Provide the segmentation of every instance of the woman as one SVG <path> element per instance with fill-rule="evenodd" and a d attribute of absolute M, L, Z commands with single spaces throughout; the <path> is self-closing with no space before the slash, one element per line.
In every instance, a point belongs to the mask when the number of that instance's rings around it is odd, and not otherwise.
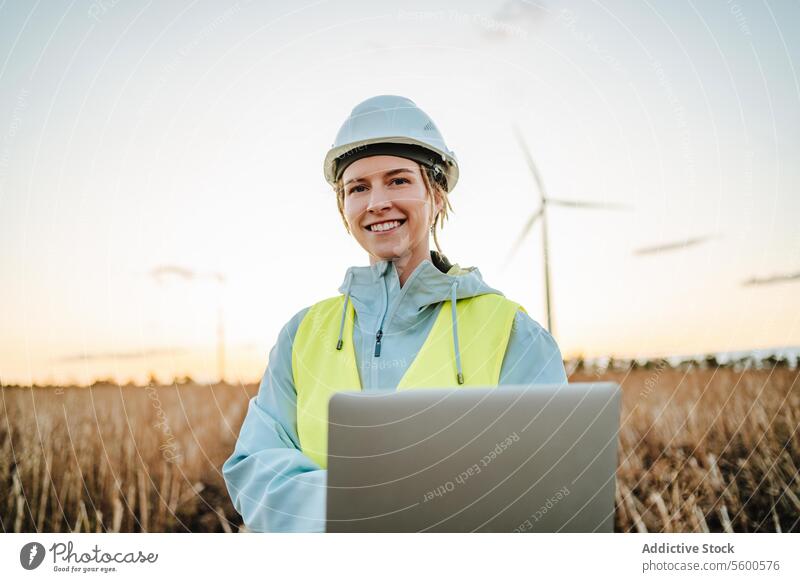
<path fill-rule="evenodd" d="M 432 120 L 408 98 L 385 95 L 371 98 L 358 105 L 344 123 L 324 163 L 325 178 L 334 188 L 345 228 L 368 254 L 370 266 L 348 268 L 338 295 L 299 311 L 283 328 L 273 349 L 257 396 L 251 400 L 234 452 L 222 468 L 232 501 L 249 529 L 256 531 L 325 531 L 327 400 L 335 390 L 385 391 L 431 387 L 547 383 L 567 382 L 560 352 L 553 338 L 519 306 L 486 284 L 477 268 L 462 268 L 449 262 L 440 249 L 435 226 L 442 225 L 451 207 L 448 198 L 458 180 L 458 164 Z M 438 252 L 429 249 L 429 233 L 433 235 Z"/>

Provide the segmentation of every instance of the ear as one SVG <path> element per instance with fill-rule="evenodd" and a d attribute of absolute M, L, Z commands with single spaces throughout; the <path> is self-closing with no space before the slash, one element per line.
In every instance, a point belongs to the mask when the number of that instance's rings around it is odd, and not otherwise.
<path fill-rule="evenodd" d="M 444 202 L 442 197 L 438 190 L 436 190 L 434 196 L 434 217 L 438 216 L 442 210 L 444 205 Z"/>

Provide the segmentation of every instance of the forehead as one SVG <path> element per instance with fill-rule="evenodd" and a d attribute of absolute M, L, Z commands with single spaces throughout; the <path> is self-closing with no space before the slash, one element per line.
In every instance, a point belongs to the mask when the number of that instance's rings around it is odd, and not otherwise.
<path fill-rule="evenodd" d="M 419 169 L 417 163 L 406 158 L 395 156 L 383 155 L 362 158 L 354 162 L 347 167 L 342 175 L 343 182 L 355 179 L 370 179 L 379 175 L 384 172 L 399 169 L 407 169 L 415 173 L 419 173 Z"/>

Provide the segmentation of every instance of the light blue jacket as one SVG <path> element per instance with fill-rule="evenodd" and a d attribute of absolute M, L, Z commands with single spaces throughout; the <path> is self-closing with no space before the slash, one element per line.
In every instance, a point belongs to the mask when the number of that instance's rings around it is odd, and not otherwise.
<path fill-rule="evenodd" d="M 292 345 L 299 325 L 309 307 L 298 312 L 283 328 L 269 356 L 269 361 L 257 395 L 252 398 L 233 453 L 225 462 L 222 470 L 228 491 L 247 528 L 253 531 L 289 532 L 321 532 L 325 529 L 326 472 L 301 452 L 296 419 L 296 393 L 292 372 Z M 485 284 L 477 268 L 462 269 L 455 265 L 450 275 L 435 266 L 432 258 L 419 264 L 401 288 L 393 261 L 382 261 L 370 266 L 349 268 L 339 292 L 349 297 L 355 309 L 353 341 L 363 391 L 393 391 L 423 344 L 443 302 L 455 295 L 460 299 L 498 291 Z M 551 335 L 523 311 L 517 312 L 501 370 L 500 384 L 566 383 L 567 379 L 560 351 Z M 382 332 L 380 356 L 375 356 L 376 334 L 380 328 Z"/>

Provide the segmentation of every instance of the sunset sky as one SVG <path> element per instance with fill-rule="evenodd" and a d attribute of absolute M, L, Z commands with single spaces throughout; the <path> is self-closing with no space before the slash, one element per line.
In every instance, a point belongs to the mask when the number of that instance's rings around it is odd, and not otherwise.
<path fill-rule="evenodd" d="M 344 230 L 321 163 L 341 123 L 355 104 L 375 94 L 407 95 L 432 116 L 460 161 L 461 179 L 451 198 L 455 211 L 439 238 L 451 262 L 478 267 L 486 280 L 544 324 L 541 239 L 537 227 L 505 270 L 502 265 L 528 216 L 537 209 L 537 192 L 511 128 L 519 124 L 552 197 L 623 204 L 631 210 L 549 209 L 555 335 L 565 356 L 646 356 L 800 345 L 800 278 L 770 285 L 743 286 L 743 280 L 800 272 L 800 5 L 796 2 L 450 2 L 384 3 L 356 2 L 264 3 L 85 1 L 49 3 L 12 0 L 0 5 L 0 382 L 88 382 L 97 377 L 142 380 L 152 371 L 164 378 L 185 374 L 208 380 L 215 378 L 217 307 L 224 309 L 228 381 L 258 380 L 281 327 L 301 308 L 335 294 L 349 265 L 368 265 L 367 255 Z M 705 236 L 706 241 L 667 253 L 639 255 L 634 250 Z M 175 264 L 200 275 L 195 279 L 151 276 L 153 268 Z M 209 275 L 224 274 L 224 287 Z"/>

